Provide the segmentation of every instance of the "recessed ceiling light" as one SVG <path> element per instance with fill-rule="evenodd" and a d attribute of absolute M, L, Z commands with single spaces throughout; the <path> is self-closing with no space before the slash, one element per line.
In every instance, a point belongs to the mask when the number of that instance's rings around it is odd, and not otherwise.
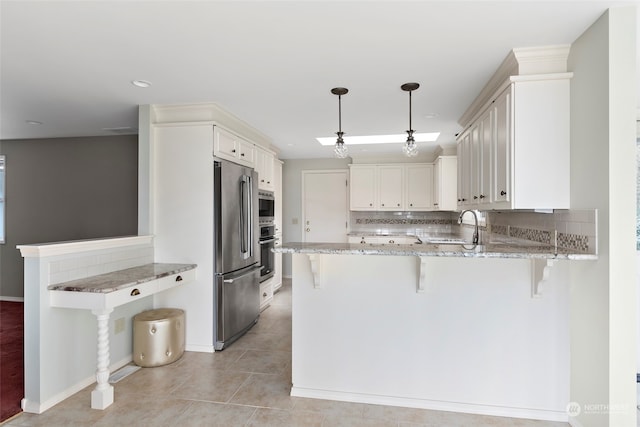
<path fill-rule="evenodd" d="M 26 123 L 32 125 L 41 125 L 44 123 L 39 121 L 33 120 L 26 120 Z"/>
<path fill-rule="evenodd" d="M 144 80 L 134 80 L 130 82 L 135 86 L 143 88 L 147 88 L 151 86 L 152 84 L 151 82 Z"/>
<path fill-rule="evenodd" d="M 402 143 L 406 142 L 406 134 L 399 134 L 395 135 L 381 135 L 359 136 L 347 136 L 343 137 L 345 144 L 349 145 L 372 144 L 389 144 Z M 432 132 L 430 133 L 416 133 L 413 135 L 416 142 L 435 142 L 439 136 L 440 132 Z M 322 145 L 332 145 L 335 143 L 336 137 L 323 137 L 315 139 Z"/>

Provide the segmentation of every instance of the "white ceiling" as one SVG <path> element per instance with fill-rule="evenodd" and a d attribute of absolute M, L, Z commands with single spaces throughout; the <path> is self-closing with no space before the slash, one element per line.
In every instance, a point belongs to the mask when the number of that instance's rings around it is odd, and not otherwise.
<path fill-rule="evenodd" d="M 437 145 L 450 146 L 460 128 L 457 121 L 512 48 L 573 43 L 608 7 L 639 3 L 635 1 L 307 1 L 102 1 L 0 1 L 0 139 L 113 135 L 103 128 L 137 127 L 137 105 L 214 102 L 267 135 L 281 151 L 280 158 L 319 158 L 332 156 L 332 147 L 322 147 L 314 138 L 331 135 L 338 130 L 337 99 L 329 90 L 340 85 L 350 90 L 342 99 L 343 131 L 348 135 L 403 133 L 408 127 L 408 94 L 400 90 L 400 84 L 416 81 L 422 85 L 413 95 L 413 128 L 418 132 L 442 132 L 437 142 L 419 144 L 422 152 L 433 151 Z M 354 157 L 389 150 L 358 145 L 350 150 Z M 144 90 L 129 83 L 136 78 L 154 83 Z M 41 121 L 43 125 L 29 125 L 26 120 Z M 425 117 L 437 112 L 437 119 Z"/>

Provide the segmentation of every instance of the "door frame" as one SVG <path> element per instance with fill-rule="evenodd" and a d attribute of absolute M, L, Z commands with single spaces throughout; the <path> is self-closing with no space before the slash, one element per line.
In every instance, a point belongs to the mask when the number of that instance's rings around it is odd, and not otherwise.
<path fill-rule="evenodd" d="M 350 229 L 349 202 L 350 188 L 349 169 L 323 169 L 321 170 L 302 170 L 301 185 L 301 241 L 306 243 L 306 235 L 305 230 L 306 226 L 305 221 L 306 216 L 305 213 L 305 179 L 307 175 L 315 174 L 344 173 L 346 181 L 346 202 L 347 210 L 345 219 L 348 231 Z"/>

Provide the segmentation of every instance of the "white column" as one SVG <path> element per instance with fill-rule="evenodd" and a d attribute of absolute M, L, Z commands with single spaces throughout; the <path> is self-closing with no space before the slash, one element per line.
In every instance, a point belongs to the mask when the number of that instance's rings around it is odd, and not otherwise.
<path fill-rule="evenodd" d="M 110 373 L 109 370 L 110 357 L 109 350 L 109 317 L 113 309 L 103 309 L 101 310 L 92 310 L 92 312 L 97 318 L 97 364 L 96 377 L 97 383 L 96 387 L 91 394 L 91 407 L 94 409 L 105 409 L 113 403 L 114 399 L 114 390 L 112 385 L 108 382 Z"/>

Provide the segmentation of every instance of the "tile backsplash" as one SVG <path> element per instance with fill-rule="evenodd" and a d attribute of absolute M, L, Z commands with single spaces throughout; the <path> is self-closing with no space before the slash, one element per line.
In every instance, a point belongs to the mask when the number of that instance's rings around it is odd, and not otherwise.
<path fill-rule="evenodd" d="M 514 211 L 496 211 L 487 213 L 487 220 L 492 234 L 500 235 L 548 244 L 589 253 L 597 254 L 597 210 L 556 210 L 552 213 L 545 213 Z"/>
<path fill-rule="evenodd" d="M 457 214 L 450 212 L 412 212 L 352 211 L 350 216 L 351 232 L 361 232 L 385 234 L 391 233 L 421 235 L 428 233 L 451 233 L 453 224 L 457 227 L 456 221 Z"/>
<path fill-rule="evenodd" d="M 597 210 L 556 210 L 551 213 L 544 213 L 528 211 L 486 211 L 479 227 L 481 243 L 490 241 L 492 236 L 526 240 L 549 245 L 553 245 L 582 252 L 597 254 Z M 351 233 L 408 234 L 421 236 L 430 234 L 447 233 L 459 234 L 470 238 L 474 227 L 466 221 L 461 227 L 457 223 L 459 212 L 385 212 L 351 211 Z M 467 220 L 472 217 L 468 214 Z"/>

